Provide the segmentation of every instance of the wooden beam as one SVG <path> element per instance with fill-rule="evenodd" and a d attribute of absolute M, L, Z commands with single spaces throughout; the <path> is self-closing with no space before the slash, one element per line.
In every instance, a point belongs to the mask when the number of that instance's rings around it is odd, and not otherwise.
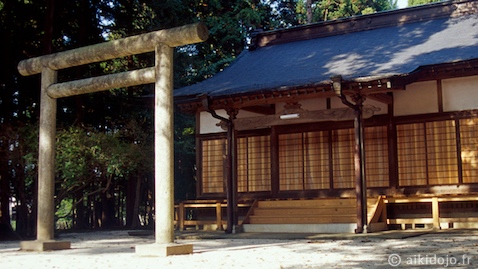
<path fill-rule="evenodd" d="M 334 98 L 336 96 L 330 85 L 326 84 L 321 85 L 296 87 L 288 89 L 281 89 L 280 91 L 276 89 L 271 89 L 261 93 L 252 93 L 235 96 L 225 96 L 217 98 L 211 98 L 210 103 L 210 108 L 215 110 L 229 108 L 247 110 L 251 107 L 254 109 L 268 105 L 271 106 L 277 103 L 286 102 L 294 102 L 307 99 Z M 371 99 L 376 99 L 387 104 L 392 101 L 390 97 L 386 97 L 386 93 L 405 89 L 400 87 L 392 83 L 391 87 L 387 87 L 388 79 L 374 79 L 373 81 L 365 82 L 358 82 L 354 81 L 348 82 L 343 82 L 343 95 L 350 96 L 357 94 L 368 96 L 375 95 Z M 183 99 L 177 98 L 175 103 L 184 111 L 195 111 L 203 109 L 200 101 L 196 98 Z"/>
<path fill-rule="evenodd" d="M 315 111 L 299 110 L 295 113 L 289 114 L 295 116 L 295 118 L 284 119 L 283 116 L 289 116 L 276 114 L 264 116 L 241 118 L 235 119 L 234 122 L 236 130 L 249 130 L 262 128 L 266 128 L 271 126 L 295 124 L 300 123 L 308 123 L 328 121 L 343 121 L 352 120 L 355 118 L 353 109 L 347 108 L 337 108 L 333 109 L 327 109 Z M 381 110 L 373 106 L 365 106 L 363 109 L 363 118 L 367 119 L 372 117 L 376 111 Z"/>
<path fill-rule="evenodd" d="M 255 106 L 243 107 L 240 109 L 247 111 L 259 114 L 268 115 L 274 115 L 275 113 L 275 105 L 273 104 L 268 104 L 270 105 L 262 106 Z"/>
<path fill-rule="evenodd" d="M 393 104 L 393 96 L 383 93 L 378 93 L 380 94 L 375 94 L 367 95 L 367 98 L 380 102 L 381 102 L 388 105 Z"/>

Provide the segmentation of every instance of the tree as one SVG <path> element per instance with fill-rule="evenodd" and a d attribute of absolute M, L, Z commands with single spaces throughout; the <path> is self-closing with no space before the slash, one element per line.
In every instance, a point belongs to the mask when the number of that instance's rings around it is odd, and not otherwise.
<path fill-rule="evenodd" d="M 38 92 L 33 90 L 39 86 L 37 78 L 22 78 L 18 73 L 16 67 L 20 60 L 29 56 L 38 55 L 41 50 L 40 44 L 42 27 L 44 19 L 43 12 L 37 12 L 44 5 L 44 1 L 0 1 L 0 36 L 9 42 L 0 42 L 0 61 L 2 65 L 2 72 L 0 72 L 0 138 L 0 191 L 1 214 L 0 225 L 2 229 L 1 234 L 7 235 L 11 230 L 10 217 L 7 209 L 9 201 L 15 201 L 14 196 L 20 205 L 17 209 L 17 220 L 16 231 L 19 236 L 27 236 L 32 234 L 28 220 L 31 191 L 33 182 L 27 182 L 23 176 L 24 163 L 21 153 L 24 148 L 19 130 L 25 125 L 36 121 L 37 116 Z"/>

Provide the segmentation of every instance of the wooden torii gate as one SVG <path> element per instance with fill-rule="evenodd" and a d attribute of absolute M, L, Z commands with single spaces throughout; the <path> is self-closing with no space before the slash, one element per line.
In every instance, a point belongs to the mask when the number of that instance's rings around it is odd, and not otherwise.
<path fill-rule="evenodd" d="M 177 254 L 192 253 L 192 245 L 184 245 L 174 244 L 174 204 L 173 111 L 173 48 L 179 46 L 206 41 L 209 35 L 207 27 L 202 23 L 197 23 L 179 27 L 157 31 L 66 51 L 24 60 L 18 64 L 18 71 L 25 76 L 41 73 L 40 118 L 38 173 L 38 203 L 37 240 L 21 242 L 21 249 L 40 251 L 66 249 L 71 247 L 70 242 L 54 241 L 54 230 L 55 150 L 57 98 L 101 91 L 123 87 L 153 83 L 155 84 L 154 118 L 155 154 L 155 202 L 157 210 L 155 216 L 155 244 L 136 246 L 136 254 L 162 256 Z M 57 83 L 57 70 L 148 52 L 155 51 L 155 66 L 138 70 L 60 83 Z"/>

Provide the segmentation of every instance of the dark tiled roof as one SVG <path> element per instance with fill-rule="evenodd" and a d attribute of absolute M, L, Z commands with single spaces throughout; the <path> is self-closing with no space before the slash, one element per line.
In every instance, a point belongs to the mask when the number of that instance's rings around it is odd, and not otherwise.
<path fill-rule="evenodd" d="M 260 47 L 253 51 L 247 50 L 240 54 L 233 64 L 211 78 L 197 84 L 175 90 L 175 97 L 193 96 L 206 93 L 212 97 L 218 97 L 245 94 L 291 87 L 330 83 L 330 76 L 341 75 L 343 79 L 351 81 L 366 77 L 383 78 L 409 74 L 421 66 L 448 63 L 478 58 L 478 14 L 470 14 L 457 17 L 444 17 L 411 23 L 323 37 Z"/>

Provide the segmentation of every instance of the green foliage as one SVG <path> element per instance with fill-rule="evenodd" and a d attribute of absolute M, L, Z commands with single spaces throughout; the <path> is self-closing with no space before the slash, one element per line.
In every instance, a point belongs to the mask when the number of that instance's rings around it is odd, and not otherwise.
<path fill-rule="evenodd" d="M 131 137 L 141 130 L 135 128 L 134 123 L 130 123 L 129 127 L 134 126 L 131 128 L 126 127 L 124 132 L 101 132 L 90 128 L 72 127 L 58 131 L 57 136 L 56 165 L 57 182 L 60 188 L 58 196 L 60 200 L 80 190 L 86 190 L 86 196 L 89 193 L 96 193 L 96 189 L 87 189 L 91 186 L 102 186 L 101 191 L 105 192 L 115 183 L 123 181 L 132 174 L 142 173 L 137 169 L 146 170 L 151 169 L 152 149 L 152 144 L 146 140 L 140 140 L 136 137 Z"/>
<path fill-rule="evenodd" d="M 56 221 L 56 225 L 57 229 L 67 229 L 72 227 L 73 225 L 73 217 L 74 203 L 73 199 L 63 199 L 57 206 L 55 214 Z"/>
<path fill-rule="evenodd" d="M 196 186 L 194 178 L 195 178 L 195 160 L 196 156 L 195 135 L 195 123 L 194 116 L 177 113 L 175 113 L 174 147 L 175 161 L 175 200 L 182 200 L 191 199 L 195 198 Z"/>
<path fill-rule="evenodd" d="M 408 5 L 409 7 L 414 6 L 422 5 L 436 2 L 440 2 L 444 0 L 408 0 Z"/>
<path fill-rule="evenodd" d="M 313 22 L 332 20 L 340 18 L 374 13 L 380 11 L 393 9 L 397 8 L 397 4 L 396 0 L 372 0 L 374 1 L 362 0 L 355 1 L 349 0 L 341 0 L 337 1 L 325 0 L 320 0 L 318 1 L 312 1 Z M 306 23 L 306 0 L 299 0 L 297 4 L 297 8 L 296 10 L 299 21 L 302 25 Z"/>

